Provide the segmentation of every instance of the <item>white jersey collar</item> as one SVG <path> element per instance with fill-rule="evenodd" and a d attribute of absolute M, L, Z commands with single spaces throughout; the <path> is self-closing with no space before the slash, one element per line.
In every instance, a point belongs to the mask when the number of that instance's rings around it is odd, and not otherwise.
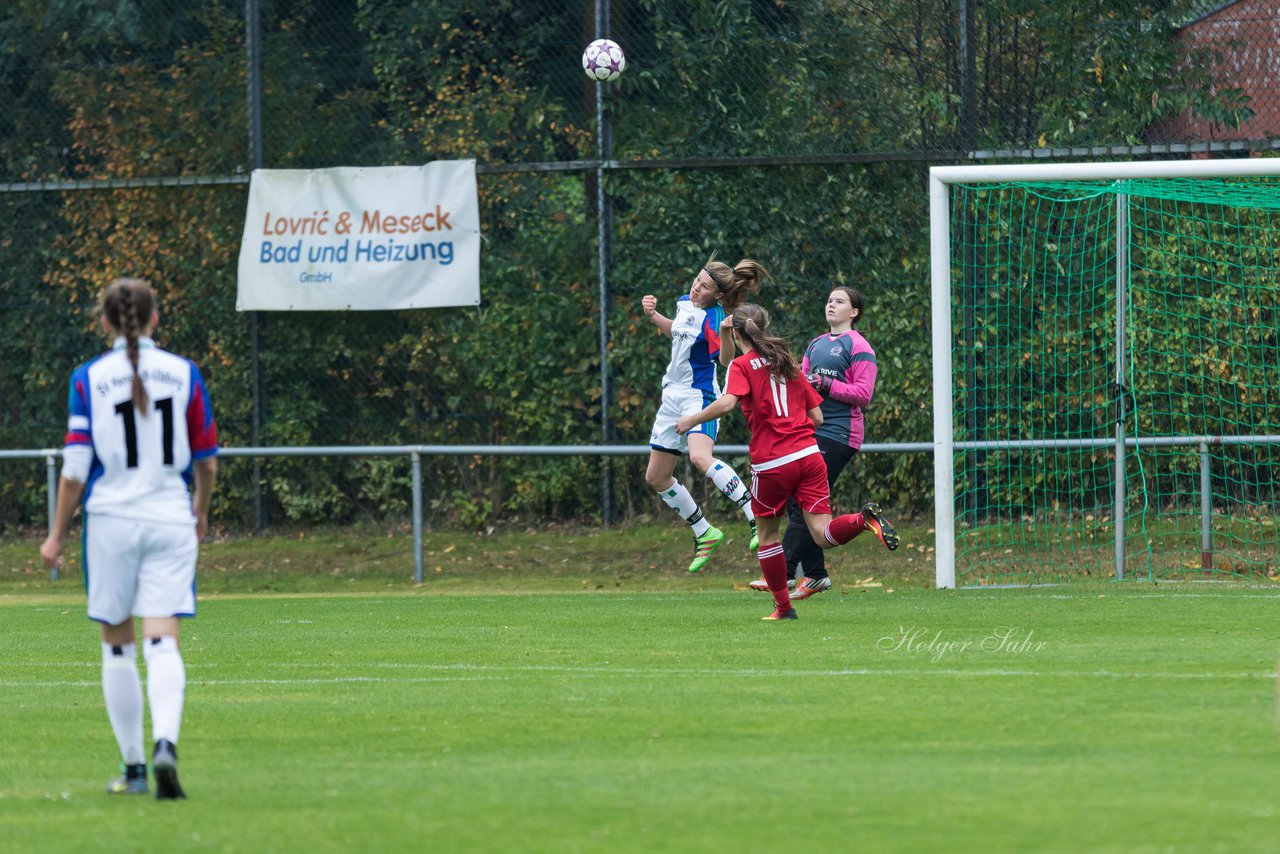
<path fill-rule="evenodd" d="M 153 349 L 157 346 L 152 338 L 144 336 L 139 336 L 138 341 L 139 347 L 144 348 L 149 348 Z M 112 350 L 121 350 L 126 349 L 127 343 L 125 336 L 119 336 L 114 341 L 112 345 Z"/>

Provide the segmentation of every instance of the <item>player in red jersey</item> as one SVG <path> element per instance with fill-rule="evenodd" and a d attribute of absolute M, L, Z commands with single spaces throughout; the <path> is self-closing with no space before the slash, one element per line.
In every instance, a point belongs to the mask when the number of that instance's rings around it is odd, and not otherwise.
<path fill-rule="evenodd" d="M 751 433 L 749 445 L 752 475 L 751 497 L 760 539 L 758 558 L 777 607 L 765 620 L 797 619 L 788 591 L 786 561 L 779 534 L 788 499 L 796 500 L 812 538 L 822 548 L 834 548 L 850 541 L 864 530 L 872 529 L 890 549 L 896 547 L 897 539 L 887 521 L 877 514 L 855 513 L 832 518 L 826 468 L 813 432 L 822 422 L 821 397 L 803 376 L 784 339 L 768 335 L 768 315 L 761 307 L 747 303 L 734 311 L 730 327 L 741 354 L 730 364 L 723 396 L 699 412 L 679 418 L 675 430 L 684 434 L 699 424 L 725 415 L 736 405 L 742 409 Z"/>
<path fill-rule="evenodd" d="M 864 435 L 864 409 L 873 398 L 877 377 L 876 355 L 866 338 L 854 328 L 864 316 L 862 295 L 851 286 L 837 285 L 831 291 L 825 303 L 826 317 L 830 331 L 814 338 L 807 347 L 800 366 L 806 377 L 823 398 L 823 423 L 815 429 L 817 443 L 827 468 L 829 490 L 833 490 L 836 480 L 860 449 Z M 788 502 L 788 520 L 782 542 L 788 565 L 788 586 L 793 587 L 792 600 L 797 601 L 831 588 L 832 584 L 825 564 L 824 553 L 809 536 L 800 508 L 793 502 Z M 882 539 L 889 550 L 896 547 L 892 527 L 885 520 L 882 524 Z M 863 516 L 881 515 L 879 505 L 873 502 L 862 505 Z M 749 584 L 752 590 L 768 591 L 768 583 L 760 579 Z"/>

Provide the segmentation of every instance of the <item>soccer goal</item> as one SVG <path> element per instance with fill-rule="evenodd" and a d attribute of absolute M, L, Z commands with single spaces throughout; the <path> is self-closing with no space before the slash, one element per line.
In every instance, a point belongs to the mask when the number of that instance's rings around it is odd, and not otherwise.
<path fill-rule="evenodd" d="M 930 170 L 936 563 L 937 587 L 1019 584 L 1085 576 L 1154 579 L 1219 578 L 1226 574 L 1274 575 L 1280 548 L 1280 446 L 1280 158 L 1159 162 L 939 167 Z"/>

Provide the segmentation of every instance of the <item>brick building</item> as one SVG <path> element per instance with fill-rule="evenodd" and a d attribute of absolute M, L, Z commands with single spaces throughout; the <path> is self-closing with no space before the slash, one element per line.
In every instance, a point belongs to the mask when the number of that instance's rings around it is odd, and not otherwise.
<path fill-rule="evenodd" d="M 1219 4 L 1182 27 L 1175 37 L 1183 57 L 1206 48 L 1219 54 L 1211 72 L 1216 89 L 1240 89 L 1249 99 L 1246 105 L 1255 112 L 1253 117 L 1234 128 L 1209 118 L 1193 117 L 1189 111 L 1150 126 L 1147 134 L 1149 142 L 1223 142 L 1280 138 L 1280 0 L 1236 0 Z"/>

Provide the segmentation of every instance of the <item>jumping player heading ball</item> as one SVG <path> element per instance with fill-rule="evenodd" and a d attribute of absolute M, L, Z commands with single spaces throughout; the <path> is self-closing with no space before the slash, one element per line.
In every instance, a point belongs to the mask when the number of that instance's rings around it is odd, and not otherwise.
<path fill-rule="evenodd" d="M 657 297 L 646 294 L 642 299 L 642 310 L 654 325 L 672 341 L 671 358 L 662 382 L 662 401 L 654 422 L 650 440 L 651 451 L 645 481 L 658 492 L 661 499 L 690 525 L 695 540 L 690 572 L 701 570 L 725 536 L 721 530 L 711 525 L 685 486 L 674 477 L 677 459 L 686 452 L 694 466 L 706 475 L 724 495 L 740 506 L 751 528 L 750 548 L 756 548 L 756 529 L 747 491 L 734 470 L 713 456 L 718 426 L 713 419 L 685 435 L 675 432 L 676 418 L 697 412 L 721 395 L 715 362 L 728 366 L 734 355 L 732 338 L 723 338 L 728 317 L 752 293 L 758 292 L 767 272 L 759 263 L 746 258 L 732 267 L 711 257 L 692 279 L 688 294 L 677 299 L 675 317 L 670 319 L 657 312 Z"/>

